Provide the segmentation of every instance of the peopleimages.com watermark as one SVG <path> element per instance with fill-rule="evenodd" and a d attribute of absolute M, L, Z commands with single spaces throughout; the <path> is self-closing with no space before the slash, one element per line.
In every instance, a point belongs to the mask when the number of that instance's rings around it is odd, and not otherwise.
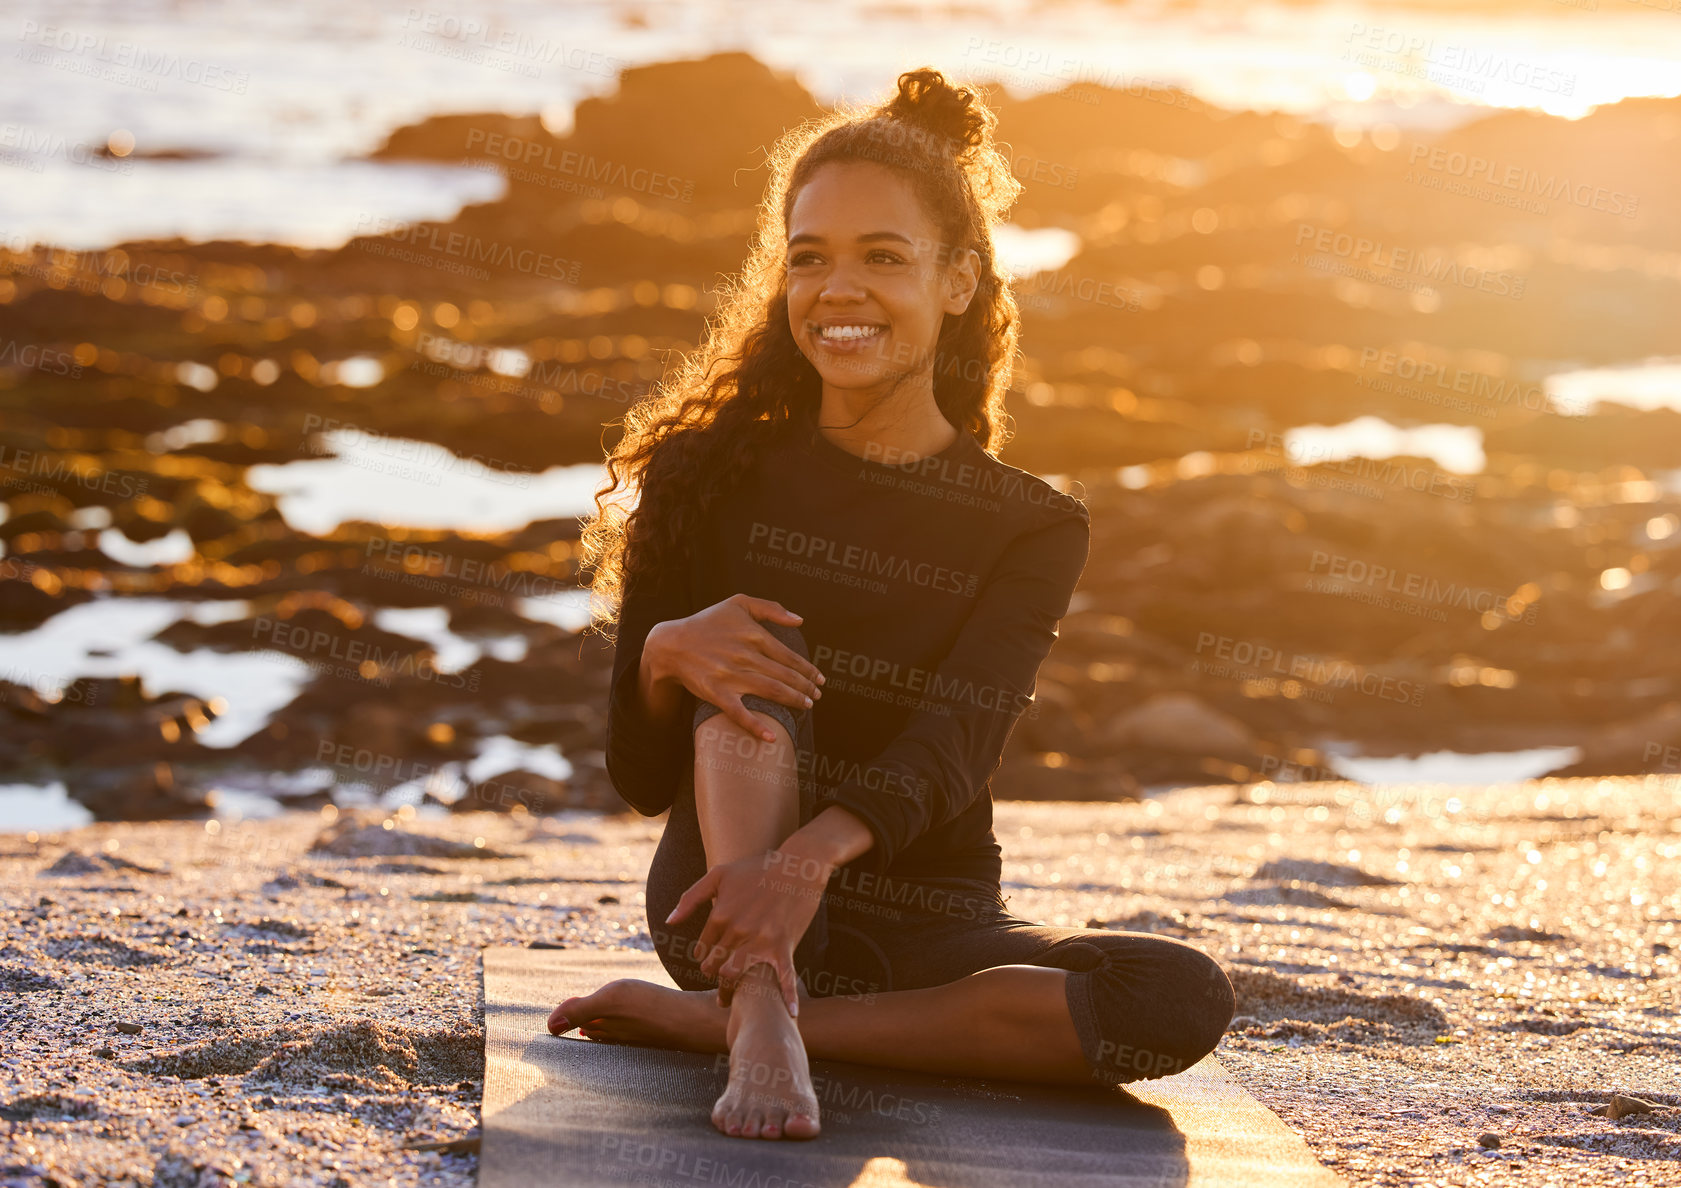
<path fill-rule="evenodd" d="M 874 1086 L 847 1082 L 838 1076 L 813 1073 L 810 1077 L 811 1090 L 818 1103 L 823 1121 L 851 1121 L 855 1112 L 921 1125 L 939 1121 L 942 1111 L 939 1105 Z M 796 1090 L 792 1070 L 783 1062 L 757 1061 L 744 1062 L 727 1054 L 715 1054 L 713 1074 L 726 1074 L 735 1085 L 739 1076 L 742 1083 L 752 1087 L 748 1095 L 749 1102 L 760 1100 L 775 1104 L 785 1104 Z"/>
<path fill-rule="evenodd" d="M 966 704 L 985 711 L 1009 714 L 1019 712 L 1030 718 L 1037 716 L 1038 703 L 1031 692 L 977 682 L 971 677 L 924 668 L 893 659 L 820 644 L 812 648 L 811 658 L 827 678 L 824 691 L 841 690 L 857 696 L 888 702 L 941 716 L 951 716 L 957 706 Z"/>
<path fill-rule="evenodd" d="M 1040 477 L 1015 467 L 962 462 L 939 455 L 922 454 L 872 441 L 866 444 L 863 460 L 889 470 L 864 469 L 863 475 L 875 484 L 936 498 L 945 502 L 979 507 L 995 512 L 1002 510 L 1005 502 L 1074 511 L 1081 505 L 1078 498 L 1053 486 Z M 958 372 L 958 367 L 944 368 L 947 374 Z"/>
<path fill-rule="evenodd" d="M 726 1188 L 820 1188 L 817 1184 L 729 1159 L 699 1155 L 695 1151 L 677 1148 L 657 1140 L 638 1138 L 631 1134 L 604 1132 L 599 1136 L 597 1153 L 592 1174 L 624 1179 L 651 1188 L 673 1188 L 704 1184 L 722 1185 Z"/>
<path fill-rule="evenodd" d="M 725 945 L 705 946 L 694 932 L 674 929 L 654 923 L 650 926 L 649 939 L 655 953 L 676 962 L 693 962 L 698 966 L 704 964 L 709 956 L 728 955 L 731 950 Z M 838 973 L 830 970 L 796 967 L 795 972 L 811 995 L 826 997 L 847 997 L 873 1004 L 882 988 L 880 983 Z M 716 984 L 717 976 L 700 972 L 700 976 Z"/>
<path fill-rule="evenodd" d="M 1403 289 L 1466 289 L 1521 300 L 1527 287 L 1527 277 L 1504 270 L 1493 270 L 1459 262 L 1453 256 L 1400 246 L 1334 228 L 1298 222 L 1295 239 L 1296 247 L 1310 246 L 1314 254 L 1305 256 L 1299 251 L 1293 254 L 1290 263 L 1304 265 L 1312 270 L 1336 273 L 1374 284 Z"/>
<path fill-rule="evenodd" d="M 134 165 L 132 160 L 107 154 L 102 146 L 71 140 L 57 133 L 14 123 L 2 123 L 0 127 L 0 164 L 36 173 L 44 172 L 46 163 L 55 159 L 101 171 L 126 175 L 133 172 Z"/>
<path fill-rule="evenodd" d="M 696 735 L 708 744 L 696 764 L 718 775 L 796 788 L 802 779 L 814 785 L 820 793 L 846 786 L 859 787 L 925 804 L 929 790 L 929 778 L 900 768 L 875 764 L 794 746 L 791 761 L 786 751 L 790 744 L 779 737 L 768 741 L 738 729 L 709 729 L 710 723 L 703 723 Z"/>
<path fill-rule="evenodd" d="M 83 368 L 72 353 L 56 347 L 0 338 L 0 368 L 13 368 L 74 379 L 82 377 Z"/>
<path fill-rule="evenodd" d="M 1189 108 L 1189 96 L 1168 82 L 1113 69 L 1101 61 L 1090 61 L 1050 49 L 1024 46 L 1005 40 L 970 36 L 963 55 L 984 62 L 999 81 L 1031 90 L 1041 90 L 1035 80 L 1062 84 L 1064 88 L 1085 83 L 1087 90 L 1058 90 L 1053 94 L 1090 105 L 1099 104 L 1102 90 L 1114 91 L 1133 97 L 1183 108 Z"/>
<path fill-rule="evenodd" d="M 26 450 L 0 443 L 0 471 L 14 471 L 21 475 L 48 480 L 53 493 L 59 493 L 69 483 L 86 490 L 131 499 L 145 494 L 150 484 L 146 476 L 100 469 L 82 470 L 60 453 L 35 450 Z M 1 486 L 22 488 L 28 485 L 39 491 L 43 484 L 27 484 L 27 480 L 6 478 Z"/>
<path fill-rule="evenodd" d="M 925 882 L 828 863 L 816 858 L 776 850 L 765 853 L 762 869 L 769 875 L 773 871 L 791 882 L 768 882 L 769 887 L 786 893 L 797 887 L 819 886 L 815 894 L 826 901 L 838 903 L 853 912 L 892 913 L 893 919 L 901 918 L 903 908 L 924 915 L 948 916 L 971 921 L 983 918 L 998 907 L 995 899 L 962 889 L 931 885 Z"/>
<path fill-rule="evenodd" d="M 568 189 L 583 185 L 595 187 L 594 198 L 605 194 L 601 187 L 692 203 L 696 182 L 649 168 L 596 157 L 592 154 L 558 146 L 555 142 L 524 138 L 499 131 L 476 127 L 468 129 L 464 145 L 471 155 L 462 162 L 469 165 L 498 158 L 511 177 L 553 189 Z"/>
<path fill-rule="evenodd" d="M 407 222 L 381 215 L 361 214 L 355 229 L 361 251 L 486 280 L 492 275 L 483 265 L 487 264 L 513 273 L 576 284 L 581 275 L 582 261 L 557 256 L 525 246 L 493 240 L 436 224 Z"/>
<path fill-rule="evenodd" d="M 87 681 L 67 681 L 56 675 L 0 664 L 0 704 L 23 699 L 11 692 L 14 688 L 28 693 L 48 704 L 79 704 L 91 706 L 97 702 L 98 683 Z M 0 576 L 11 577 L 7 561 L 0 561 Z"/>
<path fill-rule="evenodd" d="M 1324 550 L 1315 550 L 1310 561 L 1308 591 L 1334 594 L 1439 621 L 1447 621 L 1440 606 L 1456 606 L 1481 614 L 1495 614 L 1513 622 L 1535 623 L 1538 611 L 1535 602 L 1452 581 L 1444 582 L 1435 577 Z"/>
<path fill-rule="evenodd" d="M 531 78 L 540 77 L 545 67 L 556 65 L 568 70 L 616 78 L 631 63 L 594 49 L 491 24 L 477 16 L 463 16 L 439 10 L 408 7 L 403 15 L 397 45 Z"/>
<path fill-rule="evenodd" d="M 795 528 L 755 521 L 749 530 L 747 560 L 765 567 L 803 574 L 880 593 L 887 593 L 889 581 L 972 598 L 979 589 L 982 575 L 915 558 L 883 553 L 864 544 L 842 542 Z"/>
<path fill-rule="evenodd" d="M 1470 197 L 1539 214 L 1549 213 L 1545 203 L 1562 200 L 1585 210 L 1593 210 L 1624 218 L 1636 217 L 1640 203 L 1638 196 L 1608 189 L 1604 186 L 1542 172 L 1528 166 L 1501 162 L 1495 158 L 1419 143 L 1410 147 L 1407 180 L 1428 189 Z"/>
<path fill-rule="evenodd" d="M 39 21 L 26 19 L 22 23 L 20 40 L 28 44 L 20 48 L 16 57 L 74 73 L 147 91 L 157 91 L 159 80 L 173 80 L 234 94 L 246 94 L 250 75 L 222 64 L 151 47 L 104 33 L 58 25 L 43 25 Z"/>
<path fill-rule="evenodd" d="M 476 810 L 508 812 L 522 809 L 538 816 L 556 807 L 538 786 L 491 777 L 469 782 L 461 772 L 461 761 L 432 764 L 322 737 L 318 742 L 315 761 L 330 764 L 343 782 L 364 783 L 384 792 L 401 785 L 414 784 L 434 799 L 455 802 L 456 796 Z"/>
<path fill-rule="evenodd" d="M 1360 66 L 1408 75 L 1478 94 L 1485 92 L 1490 82 L 1502 82 L 1548 94 L 1573 96 L 1577 76 L 1495 50 L 1481 49 L 1399 29 L 1352 22 L 1344 41 L 1342 59 Z"/>
<path fill-rule="evenodd" d="M 1498 417 L 1500 408 L 1509 405 L 1535 412 L 1556 412 L 1542 386 L 1465 367 L 1450 367 L 1446 364 L 1373 347 L 1362 348 L 1354 384 L 1372 391 L 1394 395 L 1485 418 Z"/>
<path fill-rule="evenodd" d="M 1282 434 L 1261 429 L 1250 429 L 1246 449 L 1254 450 L 1259 446 L 1268 454 L 1279 457 L 1296 468 L 1323 468 L 1361 479 L 1375 480 L 1386 486 L 1406 489 L 1459 502 L 1473 502 L 1477 483 L 1473 477 L 1449 474 L 1427 465 L 1407 463 L 1398 459 L 1373 459 L 1360 456 L 1344 458 L 1329 448 L 1302 441 L 1292 441 Z M 1384 498 L 1381 490 L 1367 488 L 1378 499 Z"/>
<path fill-rule="evenodd" d="M 121 282 L 121 289 L 136 288 L 142 297 L 180 299 L 172 304 L 189 302 L 198 289 L 198 277 L 144 260 L 137 261 L 127 252 L 121 249 L 79 251 L 43 245 L 38 249 L 23 235 L 0 232 L 0 250 L 18 259 L 0 259 L 0 276 L 38 279 L 55 289 L 71 289 L 89 295 L 102 291 L 112 295 L 111 282 Z"/>
<path fill-rule="evenodd" d="M 1145 307 L 1143 295 L 1138 289 L 1110 280 L 1086 276 L 1078 276 L 1064 269 L 1045 269 L 1013 282 L 1019 308 L 1048 312 L 1058 308 L 1057 302 L 1080 302 L 1130 313 L 1142 312 Z"/>
<path fill-rule="evenodd" d="M 552 598 L 577 589 L 577 583 L 526 570 L 515 569 L 500 561 L 486 561 L 460 556 L 414 543 L 375 535 L 365 541 L 362 574 L 401 583 L 415 589 L 444 594 L 481 606 L 504 606 L 510 598 Z"/>
<path fill-rule="evenodd" d="M 1423 704 L 1424 684 L 1374 672 L 1345 660 L 1329 660 L 1319 655 L 1291 652 L 1264 642 L 1236 638 L 1205 631 L 1199 633 L 1190 671 L 1206 676 L 1233 679 L 1257 685 L 1270 692 L 1292 681 L 1299 697 L 1328 703 L 1335 699 L 1332 690 L 1350 687 L 1362 694 L 1415 707 Z"/>
<path fill-rule="evenodd" d="M 434 655 L 416 640 L 416 650 L 385 648 L 365 640 L 353 639 L 267 614 L 251 620 L 252 638 L 282 650 L 287 663 L 308 669 L 322 676 L 362 681 L 387 688 L 397 677 L 410 677 L 458 689 L 477 692 L 481 674 L 477 668 L 451 672 L 439 670 Z"/>
<path fill-rule="evenodd" d="M 534 401 L 552 409 L 567 396 L 581 396 L 625 405 L 648 394 L 654 388 L 652 382 L 612 375 L 600 369 L 554 359 L 531 359 L 525 352 L 513 348 L 463 342 L 444 335 L 423 331 L 417 334 L 416 348 L 422 356 L 411 363 L 411 369 L 439 378 L 449 378 L 495 392 Z"/>

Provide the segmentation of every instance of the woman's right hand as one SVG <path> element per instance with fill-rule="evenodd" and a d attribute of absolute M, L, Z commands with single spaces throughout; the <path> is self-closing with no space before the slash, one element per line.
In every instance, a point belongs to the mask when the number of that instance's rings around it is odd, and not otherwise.
<path fill-rule="evenodd" d="M 661 622 L 648 633 L 642 653 L 655 682 L 676 682 L 703 701 L 716 705 L 731 720 L 757 736 L 773 742 L 775 736 L 741 701 L 749 693 L 798 709 L 810 707 L 825 679 L 818 668 L 779 640 L 760 623 L 762 619 L 797 626 L 803 618 L 774 601 L 736 594 L 689 617 Z"/>

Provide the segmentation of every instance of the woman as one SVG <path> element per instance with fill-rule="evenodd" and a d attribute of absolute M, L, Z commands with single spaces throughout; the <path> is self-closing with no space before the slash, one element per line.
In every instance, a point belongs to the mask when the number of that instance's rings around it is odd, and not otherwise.
<path fill-rule="evenodd" d="M 730 1080 L 711 1117 L 724 1134 L 766 1139 L 815 1137 L 821 1125 L 807 1055 L 923 1071 L 1071 1084 L 1118 1083 L 1182 1071 L 1212 1050 L 1232 1017 L 1233 991 L 1219 964 L 1190 945 L 1154 935 L 1043 926 L 1011 917 L 1003 902 L 989 782 L 1086 563 L 1090 527 L 1085 505 L 996 457 L 1016 336 L 1016 304 L 995 262 L 991 233 L 1021 189 L 990 140 L 995 118 L 973 94 L 926 68 L 900 76 L 897 96 L 875 111 L 832 116 L 785 139 L 776 158 L 752 259 L 723 304 L 707 346 L 657 398 L 631 411 L 585 539 L 599 607 L 619 605 L 606 757 L 620 795 L 646 816 L 671 811 L 648 877 L 650 935 L 680 991 L 628 979 L 558 1004 L 548 1027 L 604 1040 L 729 1053 Z M 640 490 L 633 514 L 609 497 L 622 482 Z"/>

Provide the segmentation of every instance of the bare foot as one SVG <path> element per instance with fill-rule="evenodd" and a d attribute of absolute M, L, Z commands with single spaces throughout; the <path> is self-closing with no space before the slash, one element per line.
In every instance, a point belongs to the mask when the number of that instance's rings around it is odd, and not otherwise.
<path fill-rule="evenodd" d="M 587 1038 L 609 1042 L 717 1053 L 729 1050 L 726 1031 L 729 1009 L 719 1006 L 714 990 L 684 991 L 637 979 L 615 979 L 591 994 L 563 1000 L 548 1017 L 549 1032 L 558 1036 L 575 1027 Z"/>
<path fill-rule="evenodd" d="M 804 1043 L 794 1019 L 790 1015 L 770 965 L 753 966 L 738 984 L 732 998 L 726 1035 L 730 1056 L 729 1084 L 714 1106 L 711 1117 L 715 1127 L 727 1135 L 762 1139 L 814 1139 L 820 1131 L 818 1103 L 812 1086 Z"/>

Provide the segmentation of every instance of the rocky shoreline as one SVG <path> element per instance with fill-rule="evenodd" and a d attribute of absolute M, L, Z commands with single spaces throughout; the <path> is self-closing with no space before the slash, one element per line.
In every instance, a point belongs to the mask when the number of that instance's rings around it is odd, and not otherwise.
<path fill-rule="evenodd" d="M 1317 124 L 1114 91 L 1089 104 L 1052 96 L 998 103 L 1024 192 L 1019 225 L 1077 227 L 1084 246 L 1067 266 L 1021 283 L 1026 352 L 1010 402 L 1016 433 L 1002 458 L 1081 492 L 1093 509 L 1093 558 L 996 785 L 1008 797 L 1110 801 L 1169 783 L 1324 777 L 1332 738 L 1381 754 L 1581 746 L 1570 775 L 1677 771 L 1681 488 L 1670 478 L 1677 413 L 1614 406 L 1589 418 L 1559 416 L 1539 388 L 1551 365 L 1609 363 L 1671 351 L 1675 272 L 1681 156 L 1641 150 L 1681 136 L 1681 100 L 1627 100 L 1575 122 L 1504 112 L 1432 141 L 1371 135 L 1349 147 Z M 626 71 L 618 94 L 584 102 L 565 137 L 529 117 L 459 114 L 396 131 L 378 158 L 476 164 L 509 173 L 509 194 L 442 225 L 375 228 L 335 252 L 227 243 L 136 243 L 111 252 L 0 251 L 0 337 L 17 348 L 0 360 L 0 630 L 27 634 L 65 610 L 115 596 L 241 606 L 213 622 L 180 615 L 154 637 L 175 652 L 260 657 L 277 680 L 316 675 L 235 747 L 202 742 L 222 710 L 213 694 L 90 676 L 66 685 L 44 667 L 0 661 L 0 766 L 21 784 L 59 781 L 100 819 L 201 816 L 230 788 L 314 770 L 366 797 L 473 756 L 497 737 L 564 753 L 571 776 L 514 768 L 435 797 L 466 808 L 614 807 L 600 764 L 608 646 L 522 610 L 521 599 L 578 592 L 576 520 L 551 514 L 509 530 L 434 530 L 358 518 L 318 531 L 294 526 L 254 469 L 320 460 L 335 428 L 389 453 L 373 465 L 446 482 L 472 457 L 516 490 L 550 466 L 596 463 L 623 410 L 699 337 L 718 276 L 740 265 L 759 183 L 738 176 L 754 149 L 817 108 L 800 86 L 740 53 Z M 1300 456 L 1285 443 L 1290 427 L 1369 414 L 1482 429 L 1485 468 L 1461 475 L 1426 457 L 1338 460 Z M 1558 201 L 1548 215 L 1424 186 L 1436 160 L 1492 150 L 1639 196 L 1633 216 Z M 1521 296 L 1312 265 L 1357 233 L 1525 280 Z M 382 610 L 436 608 L 481 655 L 463 668 L 440 666 L 438 644 L 378 623 Z M 685 99 L 728 95 L 726 112 Z"/>

